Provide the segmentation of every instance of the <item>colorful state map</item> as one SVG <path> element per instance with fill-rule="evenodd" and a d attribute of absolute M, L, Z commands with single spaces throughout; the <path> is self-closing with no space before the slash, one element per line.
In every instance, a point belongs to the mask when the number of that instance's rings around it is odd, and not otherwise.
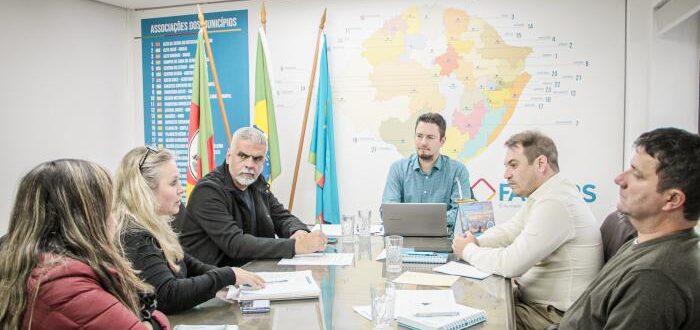
<path fill-rule="evenodd" d="M 384 118 L 378 129 L 381 139 L 395 146 L 405 156 L 413 152 L 413 148 L 401 148 L 396 144 L 408 138 L 406 127 L 412 127 L 417 117 L 424 112 L 437 112 L 442 114 L 448 122 L 447 140 L 441 152 L 459 160 L 466 161 L 480 154 L 495 140 L 513 115 L 524 88 L 532 76 L 525 70 L 525 61 L 532 52 L 530 47 L 517 47 L 506 44 L 495 28 L 480 18 L 472 16 L 465 10 L 432 6 L 413 6 L 403 11 L 400 15 L 386 20 L 383 26 L 362 43 L 362 55 L 369 63 L 372 69 L 369 78 L 371 86 L 377 90 L 375 100 L 379 102 L 408 97 L 409 117 Z"/>

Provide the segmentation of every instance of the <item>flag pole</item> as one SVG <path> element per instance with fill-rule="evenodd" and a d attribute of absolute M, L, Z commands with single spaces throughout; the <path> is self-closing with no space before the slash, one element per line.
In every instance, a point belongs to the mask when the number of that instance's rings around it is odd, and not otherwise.
<path fill-rule="evenodd" d="M 266 35 L 266 24 L 267 20 L 266 15 L 266 9 L 264 1 L 262 3 L 260 15 L 260 20 L 263 31 Z M 272 180 L 269 180 L 268 184 L 271 188 L 272 186 Z M 271 166 L 270 167 L 270 178 L 272 177 L 272 173 Z M 256 89 L 258 88 L 257 83 L 257 72 L 256 75 Z M 269 150 L 269 144 L 270 142 L 268 140 L 268 148 Z M 269 129 L 268 128 L 268 133 L 270 133 Z M 260 35 L 258 35 L 258 38 L 260 38 Z M 268 155 L 270 154 L 268 150 Z M 267 53 L 264 54 L 267 55 Z"/>
<path fill-rule="evenodd" d="M 218 102 L 224 126 L 226 131 L 226 135 L 229 145 L 231 141 L 231 133 L 229 124 L 222 96 L 220 85 L 214 60 L 213 53 L 211 47 L 205 20 L 204 15 L 199 4 L 197 4 L 198 13 L 198 17 L 201 28 L 203 32 L 205 41 L 207 54 L 211 65 L 211 69 L 216 90 Z"/>
<path fill-rule="evenodd" d="M 264 32 L 266 32 L 266 24 L 267 20 L 266 15 L 266 9 L 264 1 L 262 2 L 261 13 L 261 24 Z"/>
<path fill-rule="evenodd" d="M 312 69 L 308 89 L 304 115 L 303 120 L 297 154 L 294 174 L 291 189 L 289 205 L 289 211 L 292 211 L 293 207 L 295 192 L 298 176 L 301 155 L 304 142 L 306 128 L 313 88 L 317 66 L 320 40 L 325 25 L 326 15 L 326 10 L 325 8 L 319 25 Z"/>

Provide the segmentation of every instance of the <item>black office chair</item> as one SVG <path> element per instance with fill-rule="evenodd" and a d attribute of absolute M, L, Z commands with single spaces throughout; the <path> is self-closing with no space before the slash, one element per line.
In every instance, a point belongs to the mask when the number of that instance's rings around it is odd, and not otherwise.
<path fill-rule="evenodd" d="M 603 242 L 604 262 L 606 262 L 612 258 L 623 244 L 630 240 L 637 237 L 637 231 L 631 224 L 627 216 L 617 211 L 615 211 L 608 215 L 601 225 L 600 229 Z"/>

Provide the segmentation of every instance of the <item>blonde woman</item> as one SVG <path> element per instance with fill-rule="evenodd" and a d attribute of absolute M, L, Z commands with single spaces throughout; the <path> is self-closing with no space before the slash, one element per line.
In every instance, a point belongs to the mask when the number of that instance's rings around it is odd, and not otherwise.
<path fill-rule="evenodd" d="M 109 174 L 100 166 L 83 160 L 57 160 L 40 164 L 23 177 L 20 183 L 10 220 L 9 231 L 0 248 L 0 329 L 151 329 L 151 320 L 156 328 L 168 329 L 167 318 L 162 314 L 148 309 L 141 296 L 151 291 L 150 287 L 139 279 L 113 243 L 116 222 L 111 215 L 112 183 Z"/>
<path fill-rule="evenodd" d="M 134 148 L 124 156 L 116 175 L 115 215 L 118 220 L 118 232 L 123 252 L 132 263 L 142 279 L 156 288 L 158 309 L 168 314 L 177 312 L 191 308 L 214 297 L 217 291 L 229 285 L 244 284 L 257 288 L 264 286 L 263 280 L 253 273 L 235 267 L 223 267 L 219 268 L 205 264 L 185 253 L 169 223 L 179 210 L 180 200 L 184 191 L 179 182 L 179 174 L 173 153 L 167 150 L 160 150 L 149 146 Z"/>

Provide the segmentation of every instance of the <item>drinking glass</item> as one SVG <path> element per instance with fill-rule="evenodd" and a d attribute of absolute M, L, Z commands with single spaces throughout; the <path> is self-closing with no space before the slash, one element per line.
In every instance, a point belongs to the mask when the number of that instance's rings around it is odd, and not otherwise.
<path fill-rule="evenodd" d="M 363 236 L 369 236 L 370 234 L 371 220 L 371 210 L 367 209 L 365 210 L 359 210 L 358 212 L 357 231 L 358 235 Z"/>
<path fill-rule="evenodd" d="M 391 235 L 386 237 L 385 238 L 385 243 L 386 257 L 385 261 L 386 265 L 386 272 L 402 272 L 402 259 L 403 237 L 396 235 Z"/>
<path fill-rule="evenodd" d="M 395 296 L 395 285 L 390 281 L 385 281 L 384 283 L 370 286 L 371 300 L 371 309 L 373 329 L 389 329 L 394 316 Z"/>
<path fill-rule="evenodd" d="M 343 235 L 342 239 L 344 243 L 353 243 L 355 240 L 355 215 L 341 215 L 341 230 Z"/>

